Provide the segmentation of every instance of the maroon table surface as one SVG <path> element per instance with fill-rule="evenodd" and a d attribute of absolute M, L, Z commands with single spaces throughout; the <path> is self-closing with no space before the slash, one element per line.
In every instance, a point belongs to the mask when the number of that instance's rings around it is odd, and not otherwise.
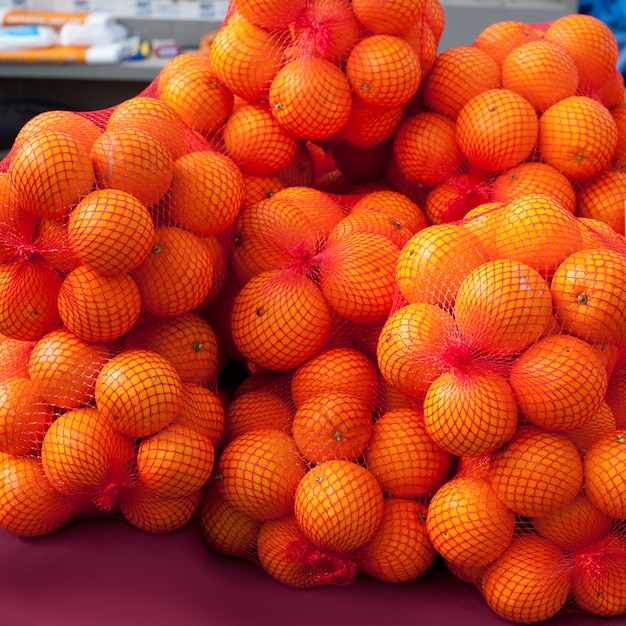
<path fill-rule="evenodd" d="M 274 626 L 359 626 L 387 624 L 397 626 L 461 624 L 465 626 L 485 626 L 510 624 L 490 611 L 476 588 L 457 580 L 438 563 L 419 579 L 402 585 L 386 584 L 366 576 L 359 576 L 351 586 L 337 588 L 325 587 L 303 590 L 290 589 L 273 580 L 254 564 L 214 553 L 204 546 L 198 526 L 194 522 L 179 531 L 163 535 L 155 535 L 136 530 L 119 517 L 86 519 L 73 523 L 46 537 L 35 539 L 20 539 L 0 529 L 0 626 L 249 626 L 253 624 L 270 624 Z M 569 614 L 559 616 L 543 623 L 550 626 L 592 626 L 626 624 L 625 617 L 611 619 Z"/>

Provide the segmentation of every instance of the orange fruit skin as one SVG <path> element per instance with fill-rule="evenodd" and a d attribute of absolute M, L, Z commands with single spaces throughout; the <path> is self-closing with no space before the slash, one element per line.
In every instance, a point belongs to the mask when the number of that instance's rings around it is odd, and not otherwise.
<path fill-rule="evenodd" d="M 0 382 L 12 377 L 29 377 L 28 372 L 28 361 L 35 342 L 25 341 L 11 339 L 0 334 Z"/>
<path fill-rule="evenodd" d="M 599 220 L 607 224 L 618 234 L 624 235 L 625 231 L 624 201 L 626 200 L 626 170 L 606 170 L 593 177 L 578 193 L 577 216 Z"/>
<path fill-rule="evenodd" d="M 238 0 L 237 5 L 237 10 L 247 19 L 253 23 L 264 28 L 271 29 L 280 29 L 289 26 L 291 22 L 297 19 L 304 9 L 306 4 L 305 0 L 296 0 L 287 4 L 279 0 Z"/>
<path fill-rule="evenodd" d="M 37 231 L 35 244 L 37 247 L 41 256 L 50 266 L 53 269 L 62 275 L 66 275 L 82 263 L 71 247 L 68 235 L 67 222 L 63 220 L 44 218 L 40 218 L 37 227 Z"/>
<path fill-rule="evenodd" d="M 616 423 L 618 427 L 626 427 L 626 367 L 616 367 L 611 373 L 605 399 L 614 415 Z"/>
<path fill-rule="evenodd" d="M 372 148 L 391 138 L 403 119 L 405 113 L 404 106 L 400 105 L 390 108 L 379 108 L 360 99 L 354 98 L 349 118 L 340 130 L 336 133 L 335 138 L 342 140 L 352 147 L 359 148 Z"/>
<path fill-rule="evenodd" d="M 533 25 L 523 21 L 522 20 L 501 20 L 488 25 L 479 33 L 472 43 L 473 46 L 486 52 L 501 66 L 510 52 L 527 42 L 543 39 L 545 34 Z"/>
<path fill-rule="evenodd" d="M 183 398 L 179 414 L 173 423 L 187 426 L 202 434 L 207 436 L 215 450 L 221 442 L 225 427 L 225 412 L 222 400 L 215 392 L 204 386 L 192 383 L 183 383 Z"/>
<path fill-rule="evenodd" d="M 566 558 L 562 551 L 549 541 L 541 537 L 530 534 L 518 537 L 501 557 L 487 569 L 482 578 L 482 591 L 488 605 L 497 615 L 515 623 L 530 624 L 546 620 L 554 616 L 564 607 L 571 589 L 569 566 Z"/>
<path fill-rule="evenodd" d="M 597 438 L 605 433 L 613 430 L 618 427 L 615 414 L 606 400 L 608 396 L 609 385 L 605 399 L 598 410 L 589 421 L 583 425 L 563 432 L 579 451 L 582 456 L 590 446 Z"/>
<path fill-rule="evenodd" d="M 423 18 L 425 9 L 425 0 L 412 1 L 400 0 L 395 0 L 382 4 L 373 0 L 353 0 L 352 7 L 359 22 L 367 29 L 375 33 L 398 34 L 403 33 Z"/>
<path fill-rule="evenodd" d="M 322 548 L 339 552 L 351 552 L 361 547 L 373 537 L 382 520 L 384 509 L 383 491 L 373 474 L 362 466 L 347 460 L 335 459 L 320 463 L 308 471 L 298 483 L 294 498 L 294 515 L 299 527 L 314 544 Z"/>

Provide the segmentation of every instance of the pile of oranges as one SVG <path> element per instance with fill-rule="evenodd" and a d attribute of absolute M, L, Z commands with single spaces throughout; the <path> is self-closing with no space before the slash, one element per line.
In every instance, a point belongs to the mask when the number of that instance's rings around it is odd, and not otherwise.
<path fill-rule="evenodd" d="M 110 109 L 91 112 L 49 111 L 26 122 L 0 169 L 0 526 L 21 537 L 42 536 L 86 515 L 119 513 L 140 530 L 164 534 L 197 519 L 207 547 L 227 555 L 253 560 L 273 578 L 290 587 L 349 584 L 361 573 L 391 584 L 416 580 L 439 558 L 454 576 L 479 587 L 491 610 L 514 623 L 535 623 L 570 610 L 612 617 L 626 613 L 626 242 L 624 235 L 626 114 L 625 81 L 616 69 L 617 43 L 606 25 L 587 15 L 570 15 L 539 26 L 510 20 L 489 25 L 472 44 L 436 52 L 446 19 L 439 0 L 237 0 L 206 51 L 175 56 L 143 93 Z"/>

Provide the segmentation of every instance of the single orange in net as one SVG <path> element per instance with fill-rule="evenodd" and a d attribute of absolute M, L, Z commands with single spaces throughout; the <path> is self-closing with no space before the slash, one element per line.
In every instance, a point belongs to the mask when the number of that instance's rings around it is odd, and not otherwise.
<path fill-rule="evenodd" d="M 207 385 L 213 381 L 218 371 L 218 339 L 215 332 L 209 323 L 196 313 L 189 312 L 171 317 L 152 319 L 135 325 L 124 337 L 124 349 L 147 349 L 160 354 L 168 359 L 174 366 L 184 383 L 192 383 L 200 385 Z"/>
<path fill-rule="evenodd" d="M 585 494 L 597 508 L 609 516 L 620 519 L 626 517 L 626 431 L 621 427 L 603 434 L 595 440 L 586 452 L 584 458 L 584 468 Z"/>
<path fill-rule="evenodd" d="M 427 508 L 423 503 L 412 500 L 399 498 L 386 498 L 384 505 L 383 519 L 374 537 L 357 551 L 356 557 L 359 570 L 379 580 L 390 583 L 401 583 L 416 579 L 426 572 L 435 559 L 436 551 L 429 538 L 426 529 Z"/>
<path fill-rule="evenodd" d="M 353 47 L 347 59 L 345 71 L 353 91 L 359 99 L 373 106 L 384 108 L 392 108 L 406 104 L 416 94 L 422 79 L 420 59 L 410 43 L 398 36 L 387 34 L 375 34 L 364 37 Z"/>
<path fill-rule="evenodd" d="M 625 228 L 626 212 L 624 208 L 626 200 L 626 170 L 620 169 L 614 171 L 610 170 L 605 170 L 590 180 L 578 192 L 577 216 L 594 219 L 606 223 L 618 234 L 625 235 Z"/>
<path fill-rule="evenodd" d="M 132 328 L 139 318 L 141 311 L 141 297 L 137 284 L 129 274 L 124 272 L 116 274 L 106 275 L 85 265 L 80 265 L 63 279 L 57 298 L 58 313 L 64 325 L 80 339 L 90 342 L 107 342 L 120 338 Z"/>
<path fill-rule="evenodd" d="M 421 90 L 424 102 L 430 110 L 454 120 L 463 106 L 473 97 L 486 90 L 500 87 L 502 82 L 500 66 L 489 54 L 475 46 L 453 46 L 438 54 L 432 68 L 424 78 Z M 450 89 L 450 85 L 455 85 L 454 89 Z"/>
<path fill-rule="evenodd" d="M 573 555 L 572 564 L 572 579 L 573 597 L 578 607 L 587 613 L 604 617 L 613 617 L 622 616 L 626 611 L 626 542 L 620 532 L 612 532 L 595 543 L 585 547 Z"/>
<path fill-rule="evenodd" d="M 183 527 L 193 519 L 198 509 L 201 493 L 197 491 L 180 497 L 165 497 L 155 491 L 151 491 L 140 485 L 134 485 L 121 491 L 117 502 L 119 511 L 126 521 L 136 528 L 148 533 L 168 533 Z"/>
<path fill-rule="evenodd" d="M 36 383 L 43 398 L 50 404 L 61 409 L 70 409 L 88 405 L 93 399 L 95 379 L 102 366 L 113 354 L 113 347 L 102 343 L 88 342 L 79 338 L 66 327 L 62 326 L 52 330 L 39 339 L 33 346 L 28 359 L 28 376 Z"/>
<path fill-rule="evenodd" d="M 149 436 L 163 429 L 176 419 L 182 404 L 184 387 L 179 375 L 169 360 L 155 352 L 137 349 L 138 350 L 123 350 L 107 361 L 98 374 L 95 385 L 95 402 L 100 414 L 107 418 L 119 432 L 133 438 L 141 438 Z"/>
<path fill-rule="evenodd" d="M 539 120 L 539 128 L 537 142 L 538 155 L 541 160 L 551 165 L 572 180 L 585 179 L 598 174 L 610 165 L 617 148 L 618 132 L 615 120 L 608 109 L 600 102 L 589 96 L 575 95 L 560 100 L 544 111 Z"/>
<path fill-rule="evenodd" d="M 58 417 L 48 429 L 43 439 L 41 451 L 42 464 L 45 475 L 59 492 L 78 500 L 86 505 L 94 505 L 103 512 L 110 512 L 115 508 L 120 489 L 131 481 L 129 468 L 134 452 L 134 447 L 130 439 L 122 435 L 114 429 L 110 422 L 93 407 L 86 407 L 71 410 Z"/>
<path fill-rule="evenodd" d="M 35 342 L 12 339 L 0 334 L 0 382 L 8 378 L 17 377 L 28 378 L 28 363 L 31 352 Z"/>
<path fill-rule="evenodd" d="M 201 237 L 221 234 L 233 224 L 245 199 L 245 185 L 241 171 L 234 161 L 227 156 L 211 151 L 205 150 L 190 152 L 175 161 L 172 179 L 166 199 L 168 207 L 168 215 L 174 225 L 180 226 Z"/>
<path fill-rule="evenodd" d="M 304 458 L 310 463 L 314 464 L 333 459 L 343 459 L 355 462 L 364 452 L 370 440 L 373 427 L 373 413 L 361 399 L 350 394 L 349 389 L 342 391 L 321 391 L 298 406 L 293 417 L 292 436 Z"/>
<path fill-rule="evenodd" d="M 483 575 L 481 588 L 488 605 L 497 615 L 512 622 L 529 624 L 541 622 L 555 616 L 565 605 L 571 590 L 569 563 L 563 552 L 551 542 L 544 538 L 531 534 L 526 534 L 518 537 L 501 557 L 491 565 Z"/>
<path fill-rule="evenodd" d="M 200 238 L 182 227 L 164 226 L 156 229 L 154 243 L 146 259 L 130 273 L 137 286 L 140 294 L 142 307 L 149 314 L 166 317 L 179 315 L 190 312 L 201 304 L 211 287 L 214 271 L 213 260 L 207 248 L 201 243 Z"/>
<path fill-rule="evenodd" d="M 584 493 L 580 493 L 571 503 L 546 516 L 531 518 L 533 528 L 542 536 L 551 541 L 564 550 L 573 551 L 581 550 L 593 543 L 597 542 L 608 533 L 611 525 L 611 518 L 594 506 Z"/>
<path fill-rule="evenodd" d="M 611 373 L 605 399 L 614 414 L 617 427 L 626 427 L 626 367 L 622 366 L 615 368 Z"/>
<path fill-rule="evenodd" d="M 596 96 L 610 111 L 622 105 L 626 99 L 626 86 L 624 77 L 620 70 L 616 67 L 613 72 L 613 76 L 596 91 Z"/>
<path fill-rule="evenodd" d="M 462 281 L 455 296 L 454 315 L 461 335 L 472 347 L 492 356 L 511 356 L 524 350 L 548 331 L 554 322 L 552 298 L 548 284 L 536 270 L 522 262 L 504 258 L 486 262 L 474 268 Z"/>
<path fill-rule="evenodd" d="M 304 9 L 306 4 L 306 0 L 296 0 L 287 4 L 280 0 L 238 0 L 237 5 L 237 10 L 247 19 L 251 22 L 261 27 L 268 29 L 280 29 L 288 27 L 291 23 L 297 19 Z"/>
<path fill-rule="evenodd" d="M 77 503 L 70 500 L 55 489 L 43 472 L 41 460 L 38 456 L 15 456 L 2 453 L 0 457 L 0 526 L 17 537 L 39 537 L 48 535 L 65 525 L 78 510 Z"/>
<path fill-rule="evenodd" d="M 452 223 L 445 223 L 430 226 L 419 231 L 405 244 L 399 255 L 395 270 L 396 284 L 403 297 L 409 302 L 425 302 L 448 308 L 453 306 L 457 291 L 463 279 L 475 268 L 489 260 L 490 255 L 478 236 L 460 224 Z"/>
<path fill-rule="evenodd" d="M 276 173 L 288 165 L 295 156 L 297 145 L 297 139 L 292 135 L 288 133 L 279 125 L 266 105 L 252 102 L 239 104 L 227 119 L 222 130 L 222 135 L 226 152 L 240 168 L 244 174 L 255 175 L 267 175 Z"/>
<path fill-rule="evenodd" d="M 217 461 L 214 478 L 218 483 L 218 491 L 232 506 L 242 513 L 260 521 L 280 518 L 288 514 L 293 509 L 294 495 L 298 484 L 306 469 L 306 465 L 292 437 L 283 431 L 272 428 L 260 428 L 244 433 L 229 443 L 223 450 Z"/>
<path fill-rule="evenodd" d="M 577 202 L 577 193 L 571 181 L 561 172 L 549 164 L 538 161 L 527 161 L 511 168 L 497 175 L 490 186 L 491 200 L 495 202 L 507 203 L 512 201 L 518 196 L 537 193 L 553 197 L 569 211 L 574 214 Z"/>
<path fill-rule="evenodd" d="M 92 147 L 90 155 L 98 187 L 126 192 L 133 195 L 137 200 L 149 207 L 163 198 L 172 180 L 174 160 L 166 144 L 146 130 L 129 127 L 108 130 L 99 135 Z"/>
<path fill-rule="evenodd" d="M 0 451 L 17 456 L 30 454 L 38 452 L 45 433 L 54 418 L 53 407 L 47 403 L 40 393 L 37 383 L 27 378 L 19 377 L 11 377 L 0 382 Z"/>
<path fill-rule="evenodd" d="M 214 449 L 217 449 L 222 439 L 225 427 L 225 409 L 221 399 L 216 392 L 205 386 L 193 383 L 183 383 L 183 398 L 179 413 L 174 423 L 187 426 L 202 434 L 207 436 Z"/>
<path fill-rule="evenodd" d="M 331 328 L 331 315 L 329 307 L 318 285 L 297 270 L 281 269 L 263 272 L 253 277 L 240 289 L 233 302 L 231 317 L 231 330 L 233 339 L 239 351 L 248 359 L 265 369 L 286 370 L 296 367 L 320 350 L 328 338 Z"/>
<path fill-rule="evenodd" d="M 612 77 L 617 63 L 619 51 L 616 39 L 609 26 L 596 17 L 586 14 L 575 14 L 562 16 L 552 21 L 545 32 L 545 40 L 554 42 L 563 47 L 574 60 L 577 66 L 579 75 L 579 92 L 588 94 L 601 86 Z"/>
<path fill-rule="evenodd" d="M 520 20 L 500 20 L 486 26 L 477 36 L 472 43 L 473 46 L 487 53 L 501 66 L 510 52 L 522 45 L 530 41 L 536 41 L 544 38 L 543 31 L 531 24 Z"/>
<path fill-rule="evenodd" d="M 510 509 L 521 515 L 536 517 L 548 515 L 570 504 L 580 492 L 583 482 L 583 465 L 581 457 L 572 443 L 564 435 L 533 427 L 523 427 L 501 448 L 495 451 L 489 465 L 489 482 L 500 500 Z"/>
<path fill-rule="evenodd" d="M 394 497 L 414 499 L 429 495 L 442 484 L 446 476 L 450 462 L 449 454 L 438 446 L 429 436 L 424 423 L 423 415 L 418 410 L 408 407 L 386 410 L 376 419 L 369 444 L 364 454 L 364 463 L 377 479 L 386 495 Z"/>
<path fill-rule="evenodd" d="M 544 111 L 553 104 L 562 99 L 576 94 L 579 81 L 578 69 L 572 56 L 558 43 L 545 39 L 528 42 L 516 48 L 509 53 L 502 64 L 502 86 L 518 93 L 528 100 L 535 109 L 540 112 Z"/>
<path fill-rule="evenodd" d="M 375 33 L 380 33 L 396 35 L 403 33 L 423 19 L 425 1 L 421 0 L 395 0 L 382 4 L 374 0 L 353 0 L 352 5 L 355 14 L 360 23 L 367 29 Z"/>
<path fill-rule="evenodd" d="M 354 98 L 349 118 L 340 130 L 336 133 L 335 138 L 345 141 L 350 146 L 360 148 L 370 148 L 382 143 L 391 137 L 400 124 L 405 114 L 404 105 L 388 108 L 381 108 L 357 98 Z"/>
<path fill-rule="evenodd" d="M 512 437 L 518 427 L 518 406 L 514 395 L 506 379 L 503 375 L 478 366 L 474 369 L 461 367 L 450 368 L 431 383 L 425 395 L 423 403 L 424 423 L 427 432 L 432 440 L 442 449 L 457 456 L 474 456 L 484 454 L 500 447 Z"/>
<path fill-rule="evenodd" d="M 450 563 L 467 567 L 484 566 L 498 558 L 508 547 L 513 539 L 515 527 L 515 515 L 498 498 L 486 480 L 472 477 L 456 477 L 443 484 L 434 494 L 429 503 L 426 524 L 429 537 L 438 553 Z"/>
<path fill-rule="evenodd" d="M 341 459 L 334 459 L 320 463 L 308 471 L 297 485 L 294 501 L 294 515 L 299 527 L 314 544 L 324 549 L 340 552 L 350 552 L 362 547 L 373 537 L 382 520 L 384 509 L 383 491 L 373 474 L 363 466 L 353 462 Z"/>
<path fill-rule="evenodd" d="M 58 325 L 60 320 L 57 305 L 57 300 L 62 279 L 44 260 L 34 257 L 28 260 L 13 260 L 0 265 L 0 333 L 13 339 L 28 341 L 35 341 Z"/>
<path fill-rule="evenodd" d="M 425 19 L 419 21 L 411 28 L 399 36 L 408 42 L 417 54 L 420 61 L 420 67 L 422 79 L 430 72 L 437 58 L 438 50 L 438 41 L 433 30 Z M 412 106 L 410 101 L 409 106 Z"/>
<path fill-rule="evenodd" d="M 610 110 L 611 114 L 616 122 L 618 133 L 618 139 L 616 151 L 612 162 L 614 169 L 624 169 L 626 157 L 626 101 L 623 101 Z"/>
<path fill-rule="evenodd" d="M 71 135 L 58 130 L 41 130 L 30 134 L 15 146 L 7 171 L 16 194 L 16 200 L 21 207 L 30 213 L 39 217 L 58 218 L 68 214 L 73 204 L 94 187 L 95 175 L 86 146 Z"/>
<path fill-rule="evenodd" d="M 518 164 L 530 157 L 536 147 L 539 131 L 539 122 L 537 114 L 529 101 L 518 93 L 503 87 L 483 91 L 466 102 L 458 114 L 456 120 L 456 137 L 462 152 L 468 161 L 477 168 L 492 172 L 498 172 Z"/>
<path fill-rule="evenodd" d="M 405 118 L 396 131 L 393 140 L 393 157 L 401 175 L 410 183 L 426 187 L 432 187 L 460 171 L 464 163 L 463 156 L 457 140 L 455 122 L 444 116 L 427 110 Z"/>
<path fill-rule="evenodd" d="M 617 428 L 616 418 L 609 404 L 605 399 L 596 413 L 592 417 L 589 421 L 582 425 L 563 432 L 572 442 L 582 455 L 583 455 L 597 438 L 607 432 Z M 608 394 L 609 385 L 605 398 Z"/>
<path fill-rule="evenodd" d="M 313 57 L 295 59 L 286 63 L 277 73 L 272 81 L 269 91 L 269 105 L 273 115 L 281 127 L 290 134 L 303 139 L 318 140 L 332 136 L 342 128 L 349 118 L 352 106 L 352 90 L 347 75 L 337 66 L 328 60 Z"/>

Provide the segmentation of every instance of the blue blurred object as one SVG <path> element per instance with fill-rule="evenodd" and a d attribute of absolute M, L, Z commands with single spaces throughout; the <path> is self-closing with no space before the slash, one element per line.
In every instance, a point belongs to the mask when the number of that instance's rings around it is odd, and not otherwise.
<path fill-rule="evenodd" d="M 626 75 L 626 3 L 622 0 L 579 0 L 579 12 L 591 15 L 601 20 L 611 29 L 614 34 L 619 47 L 619 54 L 616 66 L 621 73 Z"/>

